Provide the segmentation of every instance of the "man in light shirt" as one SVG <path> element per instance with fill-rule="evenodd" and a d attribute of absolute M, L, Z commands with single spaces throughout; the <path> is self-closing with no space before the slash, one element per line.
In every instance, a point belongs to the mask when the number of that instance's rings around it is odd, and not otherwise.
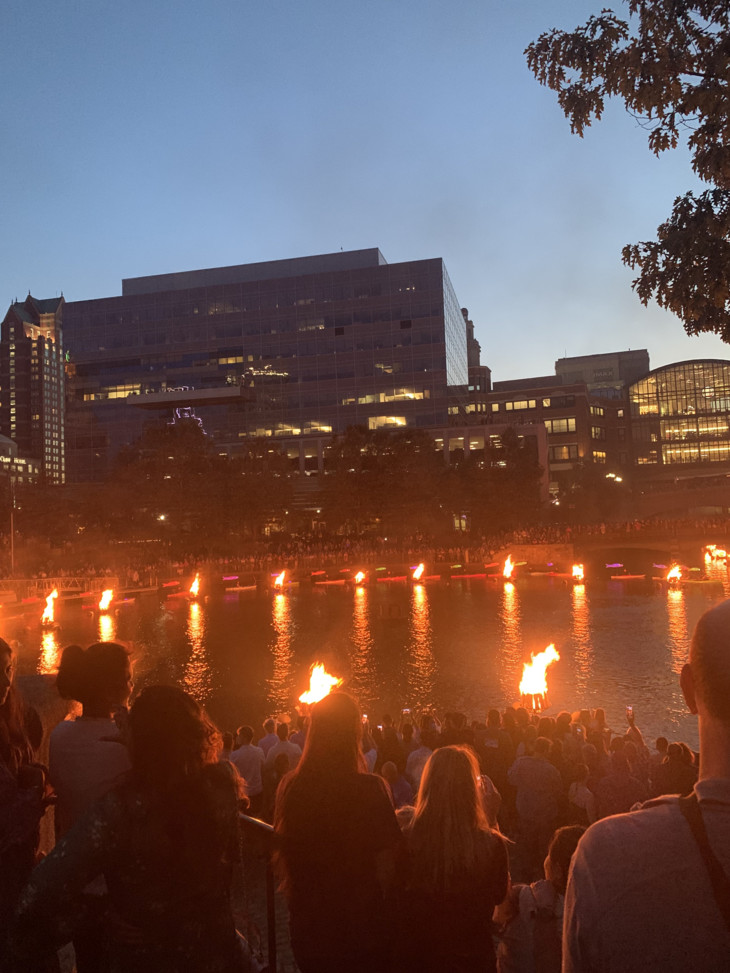
<path fill-rule="evenodd" d="M 276 758 L 279 754 L 286 754 L 289 759 L 289 767 L 291 770 L 295 769 L 302 755 L 302 751 L 300 747 L 288 740 L 289 732 L 289 725 L 286 723 L 279 723 L 276 729 L 278 740 L 267 752 L 265 762 L 265 772 L 273 771 L 274 765 Z"/>
<path fill-rule="evenodd" d="M 260 747 L 252 745 L 254 733 L 252 726 L 244 725 L 239 728 L 237 734 L 239 745 L 237 749 L 232 751 L 229 758 L 246 782 L 246 793 L 250 802 L 249 813 L 256 817 L 260 815 L 263 796 L 263 770 L 265 758 L 264 752 Z"/>

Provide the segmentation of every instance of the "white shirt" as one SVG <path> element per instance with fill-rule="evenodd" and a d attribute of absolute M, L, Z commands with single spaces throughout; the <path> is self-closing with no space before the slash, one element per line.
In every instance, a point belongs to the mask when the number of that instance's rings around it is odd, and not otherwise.
<path fill-rule="evenodd" d="M 278 740 L 268 751 L 266 755 L 265 766 L 266 771 L 272 770 L 277 756 L 280 754 L 286 754 L 289 759 L 289 766 L 291 770 L 295 769 L 302 755 L 302 751 L 300 747 L 287 740 L 285 741 Z"/>
<path fill-rule="evenodd" d="M 51 732 L 49 746 L 49 778 L 58 796 L 55 812 L 57 834 L 64 834 L 87 808 L 123 779 L 131 768 L 128 750 L 121 742 L 114 742 L 120 733 L 112 718 L 79 717 L 75 719 L 61 721 Z"/>
<path fill-rule="evenodd" d="M 724 971 L 730 968 L 730 934 L 715 902 L 707 870 L 691 832 L 678 807 L 676 797 L 664 797 L 639 810 L 602 819 L 590 827 L 580 841 L 572 862 L 565 903 L 563 973 L 625 973 L 705 971 Z M 730 779 L 717 778 L 700 781 L 695 787 L 711 847 L 726 874 L 730 874 Z"/>
<path fill-rule="evenodd" d="M 256 796 L 263 791 L 262 778 L 262 773 L 265 757 L 264 752 L 260 747 L 250 744 L 242 746 L 231 752 L 229 759 L 231 763 L 235 765 L 245 782 L 246 796 L 251 797 Z"/>

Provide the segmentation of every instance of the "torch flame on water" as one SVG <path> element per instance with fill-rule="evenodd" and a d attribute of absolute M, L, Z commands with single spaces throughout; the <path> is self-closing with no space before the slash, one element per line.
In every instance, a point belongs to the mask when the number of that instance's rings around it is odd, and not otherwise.
<path fill-rule="evenodd" d="M 523 664 L 523 674 L 519 689 L 521 696 L 527 695 L 545 697 L 547 693 L 546 671 L 549 665 L 559 660 L 560 656 L 555 648 L 554 644 L 550 644 L 543 652 L 536 654 L 531 654 L 531 662 Z"/>
<path fill-rule="evenodd" d="M 333 689 L 342 683 L 342 679 L 333 676 L 326 671 L 324 665 L 318 663 L 312 666 L 310 677 L 310 685 L 309 690 L 303 693 L 299 698 L 300 702 L 311 704 L 319 701 L 329 694 Z"/>
<path fill-rule="evenodd" d="M 112 600 L 113 596 L 113 589 L 105 589 L 102 594 L 101 598 L 98 605 L 99 610 L 103 612 L 108 610 Z"/>
<path fill-rule="evenodd" d="M 668 572 L 666 578 L 667 582 L 678 582 L 681 580 L 682 576 L 681 568 L 677 565 L 674 565 Z"/>
<path fill-rule="evenodd" d="M 583 564 L 574 564 L 572 567 L 572 576 L 574 580 L 579 581 L 584 581 L 584 568 Z"/>
<path fill-rule="evenodd" d="M 282 587 L 285 579 L 286 571 L 282 570 L 280 574 L 275 577 L 274 582 L 274 587 Z"/>
<path fill-rule="evenodd" d="M 354 579 L 357 584 L 361 584 L 364 580 L 365 576 L 364 572 L 360 571 L 359 570 L 356 574 Z"/>
<path fill-rule="evenodd" d="M 417 567 L 413 570 L 413 580 L 417 581 L 421 579 L 425 569 L 424 563 L 419 563 Z"/>
<path fill-rule="evenodd" d="M 504 565 L 503 572 L 503 577 L 506 579 L 511 579 L 514 571 L 514 563 L 512 560 L 511 555 L 508 555 Z"/>
<path fill-rule="evenodd" d="M 198 595 L 200 587 L 200 577 L 199 573 L 196 573 L 195 577 L 189 589 L 189 593 L 195 597 Z"/>
<path fill-rule="evenodd" d="M 54 604 L 55 600 L 58 596 L 58 592 L 55 588 L 46 598 L 46 606 L 42 614 L 41 619 L 41 623 L 52 623 L 54 620 Z"/>

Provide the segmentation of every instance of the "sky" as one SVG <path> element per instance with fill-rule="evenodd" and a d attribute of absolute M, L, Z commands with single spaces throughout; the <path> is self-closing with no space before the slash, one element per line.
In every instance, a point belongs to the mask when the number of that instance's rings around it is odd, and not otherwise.
<path fill-rule="evenodd" d="M 494 381 L 550 374 L 558 357 L 646 347 L 653 367 L 692 358 L 730 358 L 726 344 L 711 336 L 689 338 L 677 318 L 653 305 L 645 309 L 631 290 L 632 273 L 620 263 L 623 244 L 652 239 L 676 197 L 697 186 L 685 148 L 653 157 L 641 126 L 616 102 L 582 140 L 572 134 L 552 92 L 542 88 L 527 69 L 523 49 L 546 29 L 574 29 L 610 0 L 266 0 L 122 0 L 4 0 L 0 20 L 5 52 L 0 62 L 0 114 L 5 135 L 0 170 L 0 310 L 30 290 L 39 299 L 63 294 L 68 301 L 120 295 L 122 278 L 379 246 L 387 262 L 443 257 L 460 303 L 468 308 Z"/>

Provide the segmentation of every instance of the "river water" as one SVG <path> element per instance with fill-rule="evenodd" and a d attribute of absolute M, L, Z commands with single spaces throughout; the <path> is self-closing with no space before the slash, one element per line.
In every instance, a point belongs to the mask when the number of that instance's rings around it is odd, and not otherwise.
<path fill-rule="evenodd" d="M 532 577 L 509 584 L 480 579 L 410 585 L 381 583 L 359 588 L 339 586 L 293 587 L 284 593 L 232 592 L 199 604 L 178 598 L 121 607 L 112 615 L 96 617 L 61 605 L 57 613 L 60 629 L 42 633 L 35 621 L 7 619 L 2 634 L 17 645 L 20 673 L 56 671 L 61 646 L 76 641 L 84 645 L 98 638 L 123 640 L 133 650 L 136 688 L 159 681 L 179 683 L 204 703 L 223 730 L 247 723 L 258 727 L 267 715 L 294 715 L 297 698 L 307 687 L 310 665 L 321 660 L 357 698 L 374 723 L 387 711 L 397 717 L 403 707 L 462 711 L 470 718 L 484 719 L 487 709 L 517 702 L 523 662 L 553 642 L 561 657 L 548 671 L 550 713 L 602 705 L 614 730 L 625 728 L 625 706 L 630 703 L 649 743 L 659 734 L 697 746 L 696 719 L 686 712 L 677 679 L 687 655 L 691 632 L 700 614 L 723 596 L 720 587 L 677 590 L 620 582 L 572 587 L 557 579 Z M 730 595 L 725 567 L 709 568 Z"/>

